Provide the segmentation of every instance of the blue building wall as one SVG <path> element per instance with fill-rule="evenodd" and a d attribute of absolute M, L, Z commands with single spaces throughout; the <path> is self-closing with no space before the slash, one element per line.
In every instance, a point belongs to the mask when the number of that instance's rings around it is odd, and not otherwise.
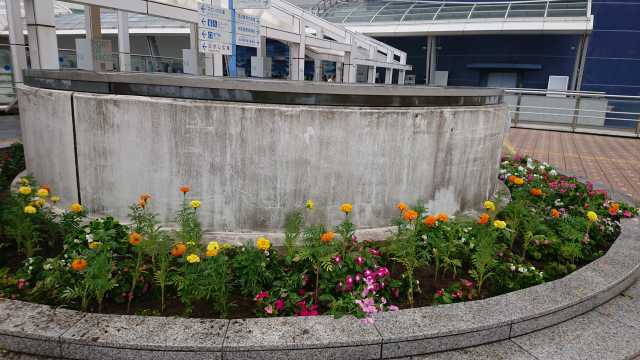
<path fill-rule="evenodd" d="M 542 65 L 540 70 L 521 70 L 519 86 L 529 88 L 546 88 L 549 75 L 561 75 L 572 76 L 580 35 L 477 35 L 475 36 L 442 36 L 437 38 L 437 70 L 449 70 L 449 85 L 460 86 L 483 86 L 486 81 L 486 75 L 489 70 L 481 70 L 469 68 L 469 64 L 519 64 Z M 640 95 L 640 0 L 594 0 L 592 7 L 595 22 L 593 31 L 590 36 L 581 90 L 605 92 L 609 94 Z M 407 52 L 407 63 L 414 66 L 417 84 L 424 84 L 426 61 L 426 37 L 379 37 L 380 40 Z"/>
<path fill-rule="evenodd" d="M 532 88 L 546 88 L 549 75 L 560 75 L 571 76 L 573 71 L 579 37 L 570 35 L 478 35 L 474 36 L 446 36 L 437 38 L 437 70 L 449 71 L 449 84 L 456 86 L 485 86 L 487 72 L 512 71 L 519 73 L 519 87 Z M 496 67 L 482 70 L 468 67 L 473 63 Z M 515 67 L 524 66 L 532 67 L 532 70 L 514 70 Z"/>
<path fill-rule="evenodd" d="M 591 35 L 582 85 L 582 90 L 595 91 L 601 91 L 611 94 L 640 95 L 640 0 L 595 0 L 592 4 L 592 11 L 595 19 L 594 30 Z"/>

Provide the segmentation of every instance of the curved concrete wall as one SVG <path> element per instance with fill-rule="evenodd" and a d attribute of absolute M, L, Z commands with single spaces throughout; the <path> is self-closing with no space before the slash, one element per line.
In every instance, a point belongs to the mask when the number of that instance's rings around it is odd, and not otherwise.
<path fill-rule="evenodd" d="M 24 140 L 28 169 L 39 181 L 60 189 L 68 202 L 75 201 L 79 192 L 82 202 L 93 214 L 108 213 L 125 220 L 128 206 L 144 191 L 153 194 L 153 209 L 170 222 L 181 198 L 178 187 L 190 184 L 194 196 L 202 200 L 201 219 L 205 228 L 214 231 L 276 231 L 282 227 L 285 214 L 310 199 L 315 200 L 314 220 L 335 224 L 342 217 L 337 208 L 341 202 L 354 202 L 354 222 L 361 227 L 383 227 L 397 214 L 395 203 L 424 201 L 431 210 L 451 213 L 480 204 L 494 190 L 503 137 L 508 128 L 505 106 L 381 108 L 282 105 L 183 100 L 121 95 L 106 95 L 39 89 L 23 86 L 19 91 Z M 77 182 L 74 161 L 77 161 Z"/>

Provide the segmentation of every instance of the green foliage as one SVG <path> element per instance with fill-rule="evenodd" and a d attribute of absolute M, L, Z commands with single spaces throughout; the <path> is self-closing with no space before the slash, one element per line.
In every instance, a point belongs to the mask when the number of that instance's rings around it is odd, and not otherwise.
<path fill-rule="evenodd" d="M 273 280 L 273 273 L 268 269 L 269 258 L 266 254 L 258 249 L 252 244 L 248 243 L 240 250 L 232 261 L 232 265 L 234 272 L 237 287 L 242 295 L 252 297 L 270 285 Z"/>
<path fill-rule="evenodd" d="M 300 237 L 304 223 L 304 217 L 301 211 L 294 211 L 286 216 L 284 229 L 285 231 L 285 237 L 284 241 L 287 254 L 287 258 L 290 263 L 295 256 L 297 249 L 296 243 Z"/>
<path fill-rule="evenodd" d="M 496 259 L 497 250 L 497 246 L 495 241 L 496 237 L 496 232 L 491 230 L 484 229 L 480 229 L 475 243 L 475 250 L 472 256 L 472 262 L 473 268 L 470 270 L 470 274 L 475 281 L 478 294 L 482 297 L 482 292 L 483 286 L 487 279 L 492 276 L 496 266 L 498 263 Z"/>

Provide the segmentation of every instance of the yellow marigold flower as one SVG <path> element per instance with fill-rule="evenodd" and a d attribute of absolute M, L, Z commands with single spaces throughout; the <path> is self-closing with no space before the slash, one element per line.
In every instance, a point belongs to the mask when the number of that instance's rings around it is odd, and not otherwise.
<path fill-rule="evenodd" d="M 81 213 L 83 211 L 83 207 L 79 203 L 75 203 L 70 206 L 69 210 L 74 213 Z"/>
<path fill-rule="evenodd" d="M 207 250 L 206 252 L 206 256 L 209 257 L 214 257 L 218 255 L 219 253 L 219 249 L 215 249 L 217 250 Z"/>
<path fill-rule="evenodd" d="M 219 250 L 220 248 L 220 247 L 219 243 L 215 241 L 211 241 L 207 246 L 207 250 Z"/>
<path fill-rule="evenodd" d="M 484 208 L 490 211 L 496 211 L 496 207 L 494 202 L 489 200 L 488 200 L 484 202 L 483 205 Z"/>
<path fill-rule="evenodd" d="M 192 200 L 190 204 L 192 208 L 196 209 L 200 207 L 201 206 L 201 202 L 197 200 Z"/>
<path fill-rule="evenodd" d="M 49 192 L 46 188 L 42 188 L 37 191 L 36 195 L 41 198 L 45 198 L 49 196 Z"/>
<path fill-rule="evenodd" d="M 598 216 L 595 212 L 591 211 L 588 211 L 587 213 L 587 217 L 590 222 L 596 222 L 598 220 Z"/>
<path fill-rule="evenodd" d="M 30 183 L 30 182 L 26 177 L 22 177 L 21 179 L 20 177 L 19 183 L 24 186 L 28 186 Z"/>
<path fill-rule="evenodd" d="M 347 214 L 351 213 L 353 209 L 353 205 L 349 203 L 345 203 L 341 205 L 340 210 L 346 214 Z"/>
<path fill-rule="evenodd" d="M 191 254 L 186 257 L 187 262 L 194 264 L 192 263 L 199 263 L 200 261 L 200 257 L 198 255 L 194 254 Z"/>
<path fill-rule="evenodd" d="M 514 180 L 514 184 L 519 186 L 524 184 L 524 182 L 525 182 L 523 178 L 517 177 Z"/>
<path fill-rule="evenodd" d="M 36 207 L 29 205 L 24 208 L 24 213 L 29 214 L 35 214 L 37 211 Z"/>
<path fill-rule="evenodd" d="M 505 229 L 507 224 L 506 223 L 506 222 L 499 220 L 495 220 L 494 223 L 494 227 L 498 228 L 499 229 Z"/>
<path fill-rule="evenodd" d="M 269 250 L 271 246 L 270 242 L 267 238 L 263 237 L 259 237 L 256 241 L 256 244 L 257 248 L 263 251 L 265 251 Z"/>
<path fill-rule="evenodd" d="M 314 202 L 310 199 L 306 201 L 306 208 L 310 210 L 313 209 L 314 205 Z"/>
<path fill-rule="evenodd" d="M 101 244 L 102 243 L 95 241 L 91 241 L 93 242 L 90 242 L 88 246 L 89 246 L 90 249 L 97 249 Z"/>
<path fill-rule="evenodd" d="M 43 199 L 42 198 L 35 200 L 33 203 L 36 207 L 41 208 L 45 206 L 46 205 L 46 201 Z"/>
<path fill-rule="evenodd" d="M 52 196 L 51 198 L 51 202 L 54 204 L 58 203 L 61 200 L 59 196 Z"/>
<path fill-rule="evenodd" d="M 31 194 L 32 190 L 31 187 L 27 186 L 21 186 L 20 188 L 19 186 L 18 192 L 23 195 L 27 195 Z"/>

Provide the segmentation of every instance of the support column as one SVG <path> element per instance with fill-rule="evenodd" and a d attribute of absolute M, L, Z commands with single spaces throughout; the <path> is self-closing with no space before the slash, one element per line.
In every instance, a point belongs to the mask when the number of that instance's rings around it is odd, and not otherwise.
<path fill-rule="evenodd" d="M 290 63 L 289 72 L 289 78 L 292 80 L 304 81 L 305 55 L 305 43 L 306 41 L 305 26 L 304 22 L 294 17 L 294 24 L 293 28 L 296 29 L 299 36 L 299 43 L 290 43 L 289 50 Z"/>
<path fill-rule="evenodd" d="M 392 84 L 393 74 L 393 69 L 389 67 L 388 66 L 385 70 L 385 84 Z M 394 58 L 394 54 L 391 50 L 387 50 L 387 62 L 389 63 L 393 62 Z"/>
<path fill-rule="evenodd" d="M 590 38 L 588 34 L 584 34 L 586 35 L 582 35 L 578 41 L 578 45 L 576 49 L 576 58 L 574 64 L 573 76 L 571 77 L 570 90 L 576 91 L 580 91 L 582 83 L 583 75 L 586 62 L 586 57 L 588 49 L 588 44 Z"/>
<path fill-rule="evenodd" d="M 314 74 L 313 81 L 321 81 L 322 79 L 322 61 L 317 59 L 314 59 Z"/>
<path fill-rule="evenodd" d="M 368 83 L 373 84 L 375 83 L 376 71 L 376 67 L 374 66 L 369 66 L 368 69 Z M 369 59 L 374 61 L 376 53 L 376 49 L 372 47 L 369 50 Z"/>
<path fill-rule="evenodd" d="M 16 84 L 23 83 L 23 70 L 27 68 L 26 51 L 26 44 L 24 34 L 24 28 L 21 16 L 20 1 L 16 0 L 17 1 L 6 1 L 6 6 L 8 25 L 10 50 L 11 54 L 11 65 L 12 69 L 14 86 Z"/>
<path fill-rule="evenodd" d="M 398 84 L 400 85 L 404 85 L 405 83 L 405 70 L 399 70 L 398 80 Z M 405 55 L 401 55 L 400 62 L 402 65 L 406 64 L 406 53 Z"/>
<path fill-rule="evenodd" d="M 117 10 L 118 24 L 118 40 L 119 62 L 119 71 L 124 72 L 129 72 L 132 70 L 131 61 L 130 40 L 129 33 L 128 17 L 128 13 L 123 11 Z"/>
<path fill-rule="evenodd" d="M 84 6 L 85 24 L 85 38 L 90 41 L 94 40 L 98 40 L 102 39 L 101 26 L 100 12 L 100 8 L 96 6 Z"/>
<path fill-rule="evenodd" d="M 53 0 L 24 0 L 25 13 L 28 32 L 28 40 L 31 64 L 32 69 L 51 69 L 56 70 L 60 68 L 59 61 L 58 48 L 54 17 L 54 5 Z"/>
<path fill-rule="evenodd" d="M 344 82 L 343 81 L 343 71 L 344 63 L 338 62 L 337 61 L 335 65 L 336 71 L 335 78 L 335 82 L 340 83 Z"/>
<path fill-rule="evenodd" d="M 425 85 L 429 85 L 434 83 L 435 79 L 436 63 L 437 59 L 436 57 L 437 53 L 436 44 L 436 36 L 427 36 L 427 46 L 425 75 L 426 75 L 425 81 Z"/>
<path fill-rule="evenodd" d="M 343 67 L 343 83 L 356 83 L 357 68 L 357 64 L 351 62 L 353 61 L 352 56 L 355 52 L 355 48 L 350 52 L 345 52 Z"/>
<path fill-rule="evenodd" d="M 220 77 L 224 76 L 223 55 L 221 54 L 213 54 L 213 76 Z"/>

